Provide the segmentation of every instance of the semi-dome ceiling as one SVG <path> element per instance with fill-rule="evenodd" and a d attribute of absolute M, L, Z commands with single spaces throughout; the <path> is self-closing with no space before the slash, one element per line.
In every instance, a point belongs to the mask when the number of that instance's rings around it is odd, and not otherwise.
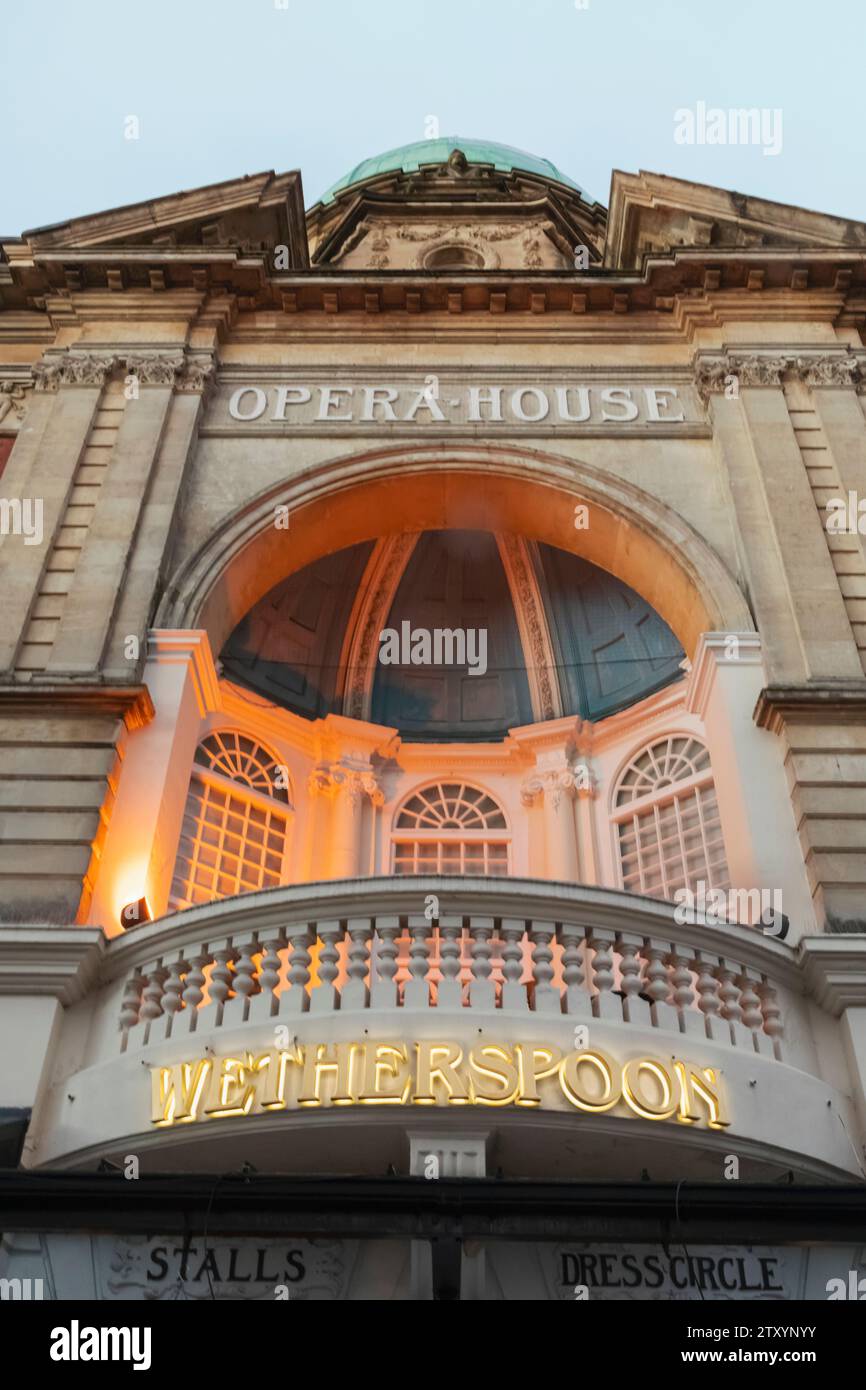
<path fill-rule="evenodd" d="M 390 537 L 349 547 L 319 560 L 279 583 L 251 609 L 226 642 L 221 655 L 225 675 L 290 711 L 312 719 L 338 712 L 396 729 L 408 741 L 500 740 L 512 728 L 570 714 L 597 721 L 635 702 L 678 677 L 684 653 L 672 631 L 642 598 L 618 579 L 581 558 L 542 543 L 487 532 L 454 530 Z M 484 632 L 484 661 L 480 660 L 480 638 L 471 638 L 464 664 L 412 664 L 408 647 L 396 651 L 396 664 L 383 664 L 380 633 L 388 631 L 408 642 L 417 632 Z"/>
<path fill-rule="evenodd" d="M 461 151 L 468 164 L 489 165 L 499 172 L 523 171 L 566 186 L 587 196 L 582 188 L 547 159 L 505 144 L 459 136 L 445 136 L 404 145 L 363 160 L 328 189 L 319 201 L 325 204 L 333 201 L 338 193 L 384 173 L 399 171 L 413 173 L 424 167 L 445 164 L 455 151 Z"/>

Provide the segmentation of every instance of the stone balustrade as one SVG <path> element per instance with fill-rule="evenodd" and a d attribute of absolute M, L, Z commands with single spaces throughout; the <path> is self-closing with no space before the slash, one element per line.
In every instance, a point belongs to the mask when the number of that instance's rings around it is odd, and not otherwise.
<path fill-rule="evenodd" d="M 106 951 L 105 970 L 124 984 L 119 1023 L 122 1050 L 136 1049 L 169 1038 L 252 1022 L 290 1022 L 307 1013 L 462 1010 L 514 1015 L 569 1015 L 577 1023 L 594 1019 L 703 1038 L 777 1058 L 782 1056 L 783 1012 L 803 990 L 791 950 L 753 928 L 676 922 L 673 906 L 613 891 L 512 879 L 373 879 L 275 889 L 186 911 L 115 939 Z"/>

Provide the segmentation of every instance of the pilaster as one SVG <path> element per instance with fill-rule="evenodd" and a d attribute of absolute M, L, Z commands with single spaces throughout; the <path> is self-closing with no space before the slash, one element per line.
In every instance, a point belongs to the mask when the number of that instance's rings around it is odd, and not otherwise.
<path fill-rule="evenodd" d="M 149 652 L 145 673 L 155 713 L 151 723 L 130 733 L 124 740 L 114 807 L 104 845 L 88 921 L 115 935 L 119 930 L 119 912 L 126 903 L 146 896 L 153 918 L 166 912 L 194 754 L 205 715 L 219 707 L 219 687 L 206 632 L 155 631 L 149 635 Z"/>
<path fill-rule="evenodd" d="M 815 929 L 815 917 L 802 859 L 798 853 L 789 790 L 786 784 L 783 751 L 777 741 L 753 721 L 753 712 L 765 678 L 759 635 L 747 633 L 705 633 L 700 639 L 689 681 L 686 706 L 704 722 L 724 837 L 730 880 L 733 888 L 779 890 L 783 893 L 783 911 L 791 920 L 792 939 Z"/>

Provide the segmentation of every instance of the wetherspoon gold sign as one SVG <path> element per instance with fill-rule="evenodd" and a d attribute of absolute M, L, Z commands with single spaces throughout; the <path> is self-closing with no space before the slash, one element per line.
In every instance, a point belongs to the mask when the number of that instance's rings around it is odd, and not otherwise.
<path fill-rule="evenodd" d="M 595 1115 L 618 1110 L 649 1120 L 666 1121 L 723 1129 L 730 1124 L 715 1071 L 673 1058 L 664 1061 L 645 1055 L 620 1064 L 597 1048 L 567 1052 L 546 1043 L 480 1043 L 466 1051 L 458 1043 L 434 1041 L 402 1042 L 366 1040 L 362 1042 L 319 1043 L 220 1057 L 206 1057 L 152 1069 L 152 1123 L 165 1126 L 301 1108 L 368 1105 L 485 1106 L 576 1110 Z"/>

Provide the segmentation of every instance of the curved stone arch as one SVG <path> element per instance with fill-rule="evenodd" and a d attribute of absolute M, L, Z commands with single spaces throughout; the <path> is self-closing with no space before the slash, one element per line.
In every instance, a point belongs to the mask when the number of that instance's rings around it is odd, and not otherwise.
<path fill-rule="evenodd" d="M 393 836 L 399 829 L 397 822 L 399 816 L 412 798 L 428 788 L 442 784 L 459 783 L 486 796 L 494 803 L 506 822 L 503 832 L 510 838 L 513 834 L 513 828 L 508 810 L 503 801 L 501 793 L 484 783 L 473 771 L 470 775 L 437 773 L 427 771 L 403 793 L 393 807 L 388 833 Z"/>
<path fill-rule="evenodd" d="M 701 744 L 710 756 L 710 769 L 713 773 L 712 760 L 708 741 L 705 734 L 683 725 L 674 719 L 671 723 L 653 727 L 652 734 L 644 732 L 640 738 L 630 743 L 627 750 L 623 753 L 610 776 L 607 797 L 607 814 L 611 822 L 617 809 L 616 800 L 622 780 L 630 764 L 646 750 L 670 738 L 686 738 Z"/>
<path fill-rule="evenodd" d="M 717 553 L 681 516 L 637 486 L 586 463 L 544 451 L 504 445 L 430 445 L 407 449 L 392 446 L 341 457 L 309 468 L 258 495 L 222 523 L 173 578 L 158 609 L 156 627 L 207 630 L 216 654 L 240 618 L 281 579 L 322 556 L 356 543 L 407 530 L 474 529 L 517 532 L 579 555 L 627 583 L 658 611 L 692 657 L 702 631 L 754 631 L 754 623 L 744 596 Z M 575 507 L 582 503 L 591 509 L 588 529 L 575 530 Z M 289 507 L 289 530 L 274 527 L 275 507 Z"/>
<path fill-rule="evenodd" d="M 488 785 L 473 772 L 467 776 L 460 773 L 432 772 L 428 771 L 400 796 L 399 801 L 393 806 L 386 831 L 387 843 L 387 861 L 393 871 L 395 847 L 402 838 L 410 840 L 419 832 L 417 827 L 398 827 L 398 819 L 414 797 L 431 788 L 451 784 L 460 784 L 462 788 L 478 792 L 490 800 L 504 820 L 504 826 L 499 828 L 489 827 L 483 832 L 486 839 L 505 841 L 507 858 L 506 867 L 509 875 L 513 868 L 515 848 L 515 833 L 511 816 L 501 794 Z M 466 832 L 459 829 L 440 828 L 435 838 L 444 841 L 450 838 L 459 841 Z"/>
<path fill-rule="evenodd" d="M 700 745 L 708 754 L 710 783 L 715 786 L 715 774 L 709 742 L 704 731 L 698 732 L 683 725 L 675 719 L 669 724 L 655 729 L 629 745 L 628 749 L 619 760 L 614 771 L 611 775 L 606 799 L 607 817 L 613 858 L 612 862 L 619 891 L 635 893 L 635 888 L 624 888 L 624 875 L 619 831 L 616 816 L 617 811 L 616 800 L 624 775 L 632 762 L 648 749 L 670 739 L 685 738 Z"/>

